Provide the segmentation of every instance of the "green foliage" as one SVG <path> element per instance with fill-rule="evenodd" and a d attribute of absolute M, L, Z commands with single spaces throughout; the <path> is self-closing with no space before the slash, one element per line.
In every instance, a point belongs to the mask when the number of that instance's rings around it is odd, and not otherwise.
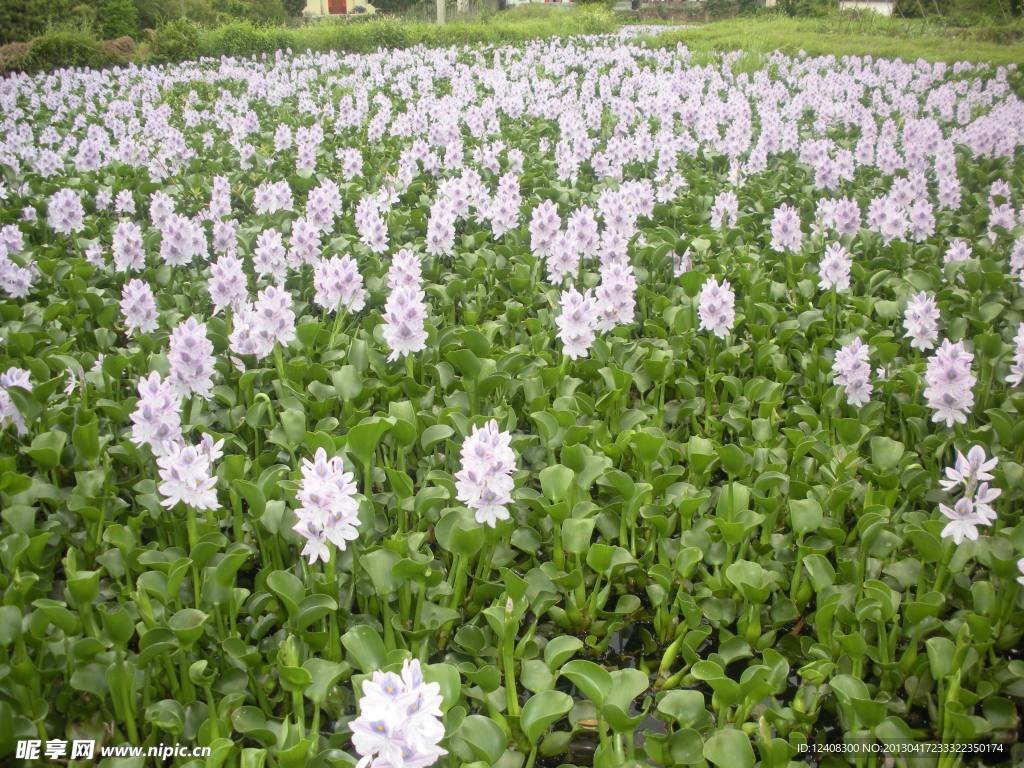
<path fill-rule="evenodd" d="M 392 14 L 400 14 L 405 12 L 417 4 L 417 0 L 378 0 L 372 3 L 379 13 Z"/>
<path fill-rule="evenodd" d="M 649 43 L 658 46 L 674 47 L 681 42 L 699 56 L 725 50 L 741 50 L 757 55 L 777 50 L 790 54 L 803 50 L 811 55 L 865 55 L 952 62 L 969 61 L 1008 64 L 1024 61 L 1024 25 L 1014 23 L 996 28 L 952 25 L 947 21 L 932 18 L 917 20 L 883 17 L 874 13 L 838 13 L 816 18 L 797 18 L 774 12 L 714 22 L 685 29 L 669 30 L 647 39 Z"/>
<path fill-rule="evenodd" d="M 80 32 L 87 32 L 95 35 L 98 31 L 98 14 L 95 6 L 87 3 L 80 3 L 72 6 L 67 17 L 60 20 L 56 25 L 57 28 L 64 28 Z"/>
<path fill-rule="evenodd" d="M 637 217 L 624 254 L 638 283 L 628 314 L 570 360 L 555 328 L 560 296 L 532 242 L 531 208 L 551 200 L 563 222 L 586 205 L 612 224 L 605 200 L 623 187 L 584 162 L 574 180 L 559 178 L 553 157 L 564 126 L 531 101 L 490 114 L 486 132 L 458 123 L 465 161 L 490 195 L 501 175 L 482 165 L 479 150 L 501 138 L 505 163 L 519 150 L 520 217 L 499 235 L 485 216 L 460 216 L 452 254 L 425 253 L 424 233 L 440 179 L 416 168 L 387 207 L 388 253 L 369 249 L 350 214 L 392 174 L 419 132 L 386 131 L 378 140 L 306 107 L 331 100 L 344 113 L 359 65 L 340 71 L 310 57 L 248 61 L 231 74 L 214 62 L 111 76 L 85 109 L 24 111 L 19 119 L 36 135 L 76 136 L 153 103 L 196 154 L 155 181 L 144 164 L 119 163 L 56 177 L 7 171 L 0 223 L 16 223 L 27 243 L 3 258 L 37 267 L 28 296 L 0 296 L 0 369 L 25 368 L 30 385 L 4 385 L 0 437 L 0 765 L 12 764 L 13 738 L 97 733 L 109 746 L 177 741 L 212 748 L 206 766 L 296 768 L 355 764 L 350 729 L 367 675 L 417 659 L 440 693 L 446 768 L 710 766 L 779 768 L 808 763 L 807 741 L 880 744 L 991 742 L 1005 747 L 1000 764 L 1021 765 L 1024 609 L 1017 562 L 1024 553 L 1024 393 L 1007 378 L 1024 308 L 1007 256 L 1024 227 L 990 232 L 986 197 L 1000 179 L 1021 199 L 1024 157 L 956 156 L 965 205 L 935 209 L 935 233 L 886 241 L 868 226 L 841 235 L 814 218 L 823 194 L 849 196 L 863 209 L 892 187 L 892 174 L 865 163 L 835 191 L 822 192 L 798 152 L 778 151 L 736 184 L 717 136 L 673 159 L 680 187 L 617 200 Z M 599 110 L 583 130 L 600 153 L 639 129 L 690 133 L 692 124 L 663 111 L 656 89 L 707 75 L 719 97 L 772 94 L 773 108 L 815 104 L 823 72 L 878 81 L 833 97 L 880 126 L 894 114 L 877 96 L 900 100 L 995 82 L 990 68 L 895 81 L 913 68 L 789 60 L 754 49 L 725 57 L 710 48 L 739 28 L 732 24 L 666 33 L 655 44 L 696 41 L 695 51 L 654 51 L 620 40 L 572 41 L 571 69 L 559 69 L 558 46 L 524 45 L 410 56 L 368 86 L 414 116 L 452 87 L 474 88 L 464 106 L 490 98 L 489 70 L 499 58 L 512 88 L 557 94 L 571 118 L 581 97 Z M 250 259 L 261 232 L 280 230 L 297 246 L 298 220 L 314 211 L 312 186 L 331 179 L 343 214 L 327 221 L 320 250 L 352 257 L 368 291 L 359 311 L 323 311 L 311 265 L 295 264 L 283 279 L 296 320 L 295 336 L 262 359 L 229 351 L 245 316 L 236 309 L 212 310 L 207 258 L 170 267 L 153 203 L 158 189 L 209 234 L 214 185 L 227 191 L 248 290 L 268 285 Z M 607 13 L 557 10 L 440 27 L 382 19 L 290 29 L 242 20 L 205 29 L 184 17 L 161 25 L 152 44 L 154 58 L 265 54 L 284 47 L 347 51 L 453 43 L 518 43 L 525 35 L 607 30 Z M 208 435 L 219 442 L 210 482 L 217 509 L 162 505 L 169 483 L 133 424 L 141 377 L 178 366 L 174 329 L 189 315 L 201 320 L 214 353 L 211 396 L 166 397 L 189 445 Z M 942 337 L 969 343 L 978 405 L 955 428 L 932 421 L 923 391 L 928 363 L 903 334 L 906 299 L 918 290 L 935 296 Z M 994 525 L 956 548 L 942 541 L 943 467 L 974 444 L 993 457 Z M 295 515 L 324 499 L 310 489 L 312 457 L 352 474 L 355 536 L 323 562 L 306 563 Z M 512 450 L 507 519 L 487 528 L 463 502 L 468 435 L 493 417 Z M 127 190 L 138 205 L 144 259 L 131 272 L 155 290 L 155 328 L 126 329 L 123 270 L 98 263 L 121 217 L 97 199 Z M 422 275 L 427 344 L 404 360 L 389 360 L 382 324 L 394 251 L 409 247 Z M 872 398 L 860 407 L 844 402 L 832 367 L 837 348 L 855 336 L 871 343 Z M 853 153 L 860 137 L 823 112 L 789 109 L 793 135 Z M 737 313 L 721 338 L 701 327 L 700 293 L 710 274 L 730 280 Z M 848 19 L 792 19 L 779 14 L 748 24 L 817 47 Z M 61 186 L 80 195 L 86 209 L 78 232 L 59 233 L 55 215 L 25 221 L 24 204 L 46 211 Z M 325 126 L 314 169 L 297 170 L 295 149 L 275 150 L 277 129 L 314 125 Z M 81 63 L 100 44 L 86 33 L 40 38 L 31 55 Z M 246 159 L 209 117 L 224 94 L 251 118 Z M 821 255 L 830 240 L 856 254 L 844 291 L 820 290 Z M 804 240 L 785 254 L 772 241 L 772 211 L 783 199 L 799 209 Z M 71 105 L 104 74 L 14 81 L 26 103 L 61 79 Z M 252 190 L 283 181 L 293 194 L 291 210 L 264 212 Z M 737 194 L 738 220 L 719 229 L 708 220 L 714 197 L 726 188 Z M 570 278 L 576 286 L 595 286 L 613 276 L 588 256 Z M 945 264 L 944 249 L 954 233 L 973 249 L 967 261 Z M 657 178 L 654 160 L 626 164 L 621 181 Z M 423 59 L 434 88 L 425 94 L 404 78 Z M 934 112 L 934 129 L 953 136 L 963 121 Z M 888 21 L 870 39 L 910 45 Z M 364 164 L 360 175 L 342 168 L 353 146 Z M 452 81 L 450 63 L 475 76 Z"/>
<path fill-rule="evenodd" d="M 214 6 L 205 0 L 188 0 L 187 18 L 178 18 L 173 3 L 166 5 L 138 5 L 138 24 L 147 29 L 154 21 L 158 23 L 150 48 L 151 59 L 155 62 L 180 61 L 198 56 L 251 56 L 288 48 L 298 50 L 367 52 L 383 48 L 405 48 L 420 44 L 440 45 L 500 44 L 566 34 L 597 34 L 613 31 L 617 25 L 609 11 L 597 6 L 579 10 L 530 8 L 495 14 L 486 22 L 456 22 L 440 27 L 432 23 L 407 22 L 384 16 L 369 18 L 358 23 L 326 21 L 301 27 L 276 26 L 286 18 L 281 0 L 217 0 Z M 128 34 L 126 21 L 124 28 L 111 26 L 104 28 L 104 36 L 113 37 Z M 123 5 L 128 0 L 104 0 L 111 7 Z M 47 59 L 52 67 L 58 64 L 52 52 Z"/>
<path fill-rule="evenodd" d="M 283 0 L 284 11 L 291 16 L 301 16 L 306 5 L 305 0 Z"/>
<path fill-rule="evenodd" d="M 792 17 L 823 17 L 838 8 L 838 0 L 779 0 L 777 7 L 780 12 Z"/>
<path fill-rule="evenodd" d="M 102 44 L 88 32 L 78 32 L 67 29 L 58 29 L 44 34 L 32 41 L 31 47 L 22 64 L 23 69 L 35 71 L 71 67 L 101 67 L 111 63 L 111 59 L 104 50 Z"/>
<path fill-rule="evenodd" d="M 1 0 L 0 5 L 0 44 L 11 42 L 26 42 L 43 33 L 52 26 L 68 20 L 72 7 L 76 4 L 70 0 L 55 0 L 51 3 L 40 3 L 35 0 Z"/>
<path fill-rule="evenodd" d="M 199 30 L 193 22 L 187 19 L 178 19 L 164 25 L 157 29 L 152 41 L 151 52 L 154 61 L 160 62 L 179 61 L 196 57 L 199 50 Z"/>
<path fill-rule="evenodd" d="M 215 28 L 202 34 L 199 45 L 199 54 L 213 56 L 225 55 L 234 56 L 249 56 L 273 52 L 293 45 L 294 31 L 280 27 L 266 27 L 258 26 L 248 21 L 238 21 Z"/>
<path fill-rule="evenodd" d="M 102 0 L 99 9 L 99 30 L 104 39 L 112 39 L 124 36 L 136 36 L 139 30 L 138 23 L 138 13 L 133 0 Z"/>

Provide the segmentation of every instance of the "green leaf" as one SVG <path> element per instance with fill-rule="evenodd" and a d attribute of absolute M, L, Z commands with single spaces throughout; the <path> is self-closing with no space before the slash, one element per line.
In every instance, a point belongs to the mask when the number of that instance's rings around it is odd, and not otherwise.
<path fill-rule="evenodd" d="M 584 644 L 578 637 L 562 635 L 550 639 L 544 649 L 544 661 L 552 672 L 561 666 L 583 648 Z"/>
<path fill-rule="evenodd" d="M 304 695 L 316 704 L 321 704 L 326 700 L 331 689 L 339 678 L 351 672 L 351 668 L 348 664 L 333 662 L 316 657 L 308 658 L 303 664 L 303 668 L 311 675 L 311 683 L 305 688 Z"/>
<path fill-rule="evenodd" d="M 395 577 L 393 571 L 394 567 L 401 559 L 397 553 L 384 549 L 379 549 L 360 556 L 358 561 L 370 577 L 377 594 L 383 596 L 391 595 L 400 583 Z"/>
<path fill-rule="evenodd" d="M 370 464 L 380 440 L 391 427 L 391 422 L 383 418 L 376 417 L 366 420 L 351 428 L 346 437 L 348 449 L 358 460 L 364 466 Z"/>
<path fill-rule="evenodd" d="M 549 727 L 569 713 L 573 706 L 573 699 L 562 691 L 548 690 L 536 694 L 527 701 L 522 710 L 520 718 L 520 726 L 524 735 L 531 744 L 536 744 Z"/>
<path fill-rule="evenodd" d="M 438 543 L 444 550 L 467 557 L 472 557 L 482 548 L 485 537 L 484 527 L 477 523 L 472 512 L 467 509 L 455 509 L 449 511 L 440 519 L 435 527 L 435 536 Z"/>
<path fill-rule="evenodd" d="M 568 500 L 573 484 L 574 474 L 572 470 L 560 464 L 545 467 L 539 474 L 539 478 L 542 490 L 545 496 L 554 502 Z"/>
<path fill-rule="evenodd" d="M 342 644 L 353 658 L 357 669 L 368 674 L 373 671 L 381 669 L 387 665 L 387 655 L 383 641 L 375 629 L 366 625 L 358 625 L 350 629 L 342 635 L 341 640 Z"/>
<path fill-rule="evenodd" d="M 887 437 L 875 435 L 871 438 L 870 444 L 872 463 L 881 473 L 888 473 L 897 468 L 906 448 L 902 443 Z"/>
<path fill-rule="evenodd" d="M 752 768 L 755 761 L 754 752 L 747 735 L 741 731 L 731 728 L 727 728 L 716 732 L 704 743 L 703 756 L 713 764 L 725 768 Z"/>
<path fill-rule="evenodd" d="M 581 519 L 569 518 L 561 522 L 562 538 L 562 543 L 564 551 L 571 554 L 583 554 L 589 549 L 596 521 L 596 518 L 587 518 Z"/>
<path fill-rule="evenodd" d="M 457 732 L 458 737 L 468 744 L 475 756 L 491 765 L 496 764 L 505 751 L 507 744 L 507 737 L 495 721 L 482 715 L 470 715 L 463 720 Z"/>
<path fill-rule="evenodd" d="M 191 608 L 185 608 L 172 615 L 168 621 L 168 626 L 183 646 L 190 646 L 196 642 L 202 634 L 208 617 L 207 613 Z"/>
<path fill-rule="evenodd" d="M 800 536 L 817 530 L 821 525 L 824 518 L 821 506 L 816 499 L 809 498 L 801 500 L 790 500 L 789 504 L 793 531 Z"/>
<path fill-rule="evenodd" d="M 420 443 L 421 447 L 425 452 L 429 453 L 436 444 L 450 438 L 454 433 L 454 429 L 448 425 L 442 424 L 436 424 L 424 429 L 420 436 Z"/>
<path fill-rule="evenodd" d="M 706 708 L 704 694 L 696 690 L 669 690 L 657 701 L 657 711 L 671 718 L 680 726 L 699 729 L 710 721 L 710 716 Z"/>
<path fill-rule="evenodd" d="M 932 677 L 936 681 L 943 680 L 953 674 L 953 666 L 956 655 L 956 646 L 950 639 L 943 637 L 933 637 L 926 641 L 927 654 Z"/>
<path fill-rule="evenodd" d="M 289 571 L 278 570 L 271 573 L 267 576 L 266 583 L 271 592 L 277 597 L 286 611 L 291 620 L 298 616 L 299 606 L 305 596 L 305 588 L 301 580 Z"/>
<path fill-rule="evenodd" d="M 568 679 L 589 699 L 600 708 L 605 702 L 611 690 L 613 683 L 612 676 L 607 670 L 591 661 L 583 660 L 573 660 L 564 665 L 561 669 L 559 674 Z"/>
<path fill-rule="evenodd" d="M 48 471 L 57 467 L 60 463 L 60 457 L 68 436 L 63 432 L 54 430 L 39 434 L 32 440 L 31 447 L 25 451 L 41 469 Z"/>

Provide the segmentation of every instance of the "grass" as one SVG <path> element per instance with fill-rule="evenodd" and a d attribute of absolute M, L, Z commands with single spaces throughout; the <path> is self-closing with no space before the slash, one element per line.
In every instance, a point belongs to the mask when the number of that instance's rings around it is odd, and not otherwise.
<path fill-rule="evenodd" d="M 942 20 L 887 19 L 874 14 L 836 14 L 821 18 L 792 18 L 777 13 L 730 19 L 684 29 L 672 30 L 648 38 L 649 44 L 665 47 L 681 42 L 696 52 L 741 49 L 755 55 L 777 50 L 792 54 L 802 50 L 812 55 L 868 55 L 909 60 L 989 62 L 995 64 L 1024 63 L 1024 27 L 1020 22 L 988 26 L 959 27 Z"/>
<path fill-rule="evenodd" d="M 531 39 L 574 34 L 589 34 L 614 31 L 617 26 L 609 13 L 584 10 L 552 12 L 524 18 L 517 14 L 497 14 L 490 18 L 477 21 L 461 21 L 439 26 L 433 23 L 398 20 L 391 18 L 370 19 L 356 23 L 326 21 L 297 28 L 270 27 L 262 28 L 245 23 L 238 23 L 200 31 L 198 54 L 208 56 L 254 54 L 288 48 L 296 50 L 363 52 L 386 48 L 405 48 L 417 45 L 438 46 L 472 44 L 505 44 L 525 41 Z"/>
<path fill-rule="evenodd" d="M 248 56 L 288 49 L 299 51 L 371 52 L 383 48 L 401 49 L 417 45 L 440 46 L 517 44 L 532 39 L 571 35 L 614 32 L 619 26 L 609 11 L 598 8 L 531 8 L 477 15 L 439 26 L 431 22 L 383 16 L 357 20 L 325 20 L 298 27 L 255 25 L 247 21 L 237 21 L 214 27 L 200 27 L 184 22 L 178 29 L 173 24 L 157 30 L 155 42 L 142 43 L 129 60 L 139 63 L 186 60 L 202 56 Z M 30 45 L 0 46 L 0 72 L 15 70 L 40 71 L 75 65 L 104 66 L 127 63 L 127 58 L 106 53 L 102 43 L 86 32 L 57 30 L 35 39 Z M 165 38 L 171 42 L 167 45 L 158 45 Z"/>

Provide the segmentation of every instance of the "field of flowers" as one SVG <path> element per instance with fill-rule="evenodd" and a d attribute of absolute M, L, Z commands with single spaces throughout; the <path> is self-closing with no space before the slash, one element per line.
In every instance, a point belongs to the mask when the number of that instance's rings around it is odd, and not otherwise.
<path fill-rule="evenodd" d="M 754 66 L 739 53 L 693 59 L 685 48 L 652 49 L 626 34 L 530 42 L 520 46 L 279 55 L 0 79 L 0 420 L 0 764 L 17 765 L 18 742 L 90 739 L 101 745 L 207 744 L 212 755 L 178 765 L 245 768 L 565 766 L 1024 765 L 1024 689 L 1024 105 L 1015 68 L 772 54 Z"/>

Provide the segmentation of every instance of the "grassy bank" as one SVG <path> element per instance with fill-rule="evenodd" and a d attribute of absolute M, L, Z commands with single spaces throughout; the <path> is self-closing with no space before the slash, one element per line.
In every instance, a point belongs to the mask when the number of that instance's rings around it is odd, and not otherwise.
<path fill-rule="evenodd" d="M 277 50 L 363 52 L 386 48 L 405 48 L 417 45 L 438 46 L 474 44 L 506 44 L 539 38 L 615 31 L 619 27 L 611 13 L 601 9 L 534 9 L 526 13 L 514 10 L 473 21 L 458 21 L 443 25 L 381 17 L 352 21 L 325 20 L 299 27 L 261 26 L 241 21 L 210 28 L 202 28 L 186 20 L 175 21 L 157 30 L 151 39 L 136 46 L 129 37 L 116 41 L 101 41 L 83 31 L 55 30 L 26 44 L 18 43 L 0 47 L 0 71 L 43 71 L 69 66 L 103 67 L 129 63 L 154 63 L 182 61 L 199 57 L 244 56 L 271 53 Z"/>
<path fill-rule="evenodd" d="M 756 54 L 779 50 L 791 54 L 802 50 L 812 55 L 870 55 L 880 57 L 897 57 L 907 60 L 955 61 L 962 60 L 999 64 L 1024 63 L 1024 27 L 1020 23 L 996 26 L 957 27 L 947 21 L 886 19 L 873 14 L 838 14 L 822 18 L 793 18 L 782 15 L 765 14 L 720 21 L 685 29 L 668 31 L 648 39 L 652 45 L 673 46 L 680 41 L 695 51 L 730 50 L 740 49 Z"/>
<path fill-rule="evenodd" d="M 391 19 L 373 19 L 356 23 L 325 21 L 297 28 L 274 27 L 260 28 L 243 22 L 203 31 L 199 35 L 197 54 L 202 56 L 247 55 L 283 49 L 323 51 L 366 52 L 384 48 L 405 48 L 417 45 L 438 46 L 473 44 L 504 44 L 561 35 L 590 34 L 614 31 L 617 27 L 610 13 L 604 11 L 553 9 L 548 13 L 527 15 L 513 12 L 498 13 L 486 20 L 448 23 L 442 26 L 432 23 Z"/>

